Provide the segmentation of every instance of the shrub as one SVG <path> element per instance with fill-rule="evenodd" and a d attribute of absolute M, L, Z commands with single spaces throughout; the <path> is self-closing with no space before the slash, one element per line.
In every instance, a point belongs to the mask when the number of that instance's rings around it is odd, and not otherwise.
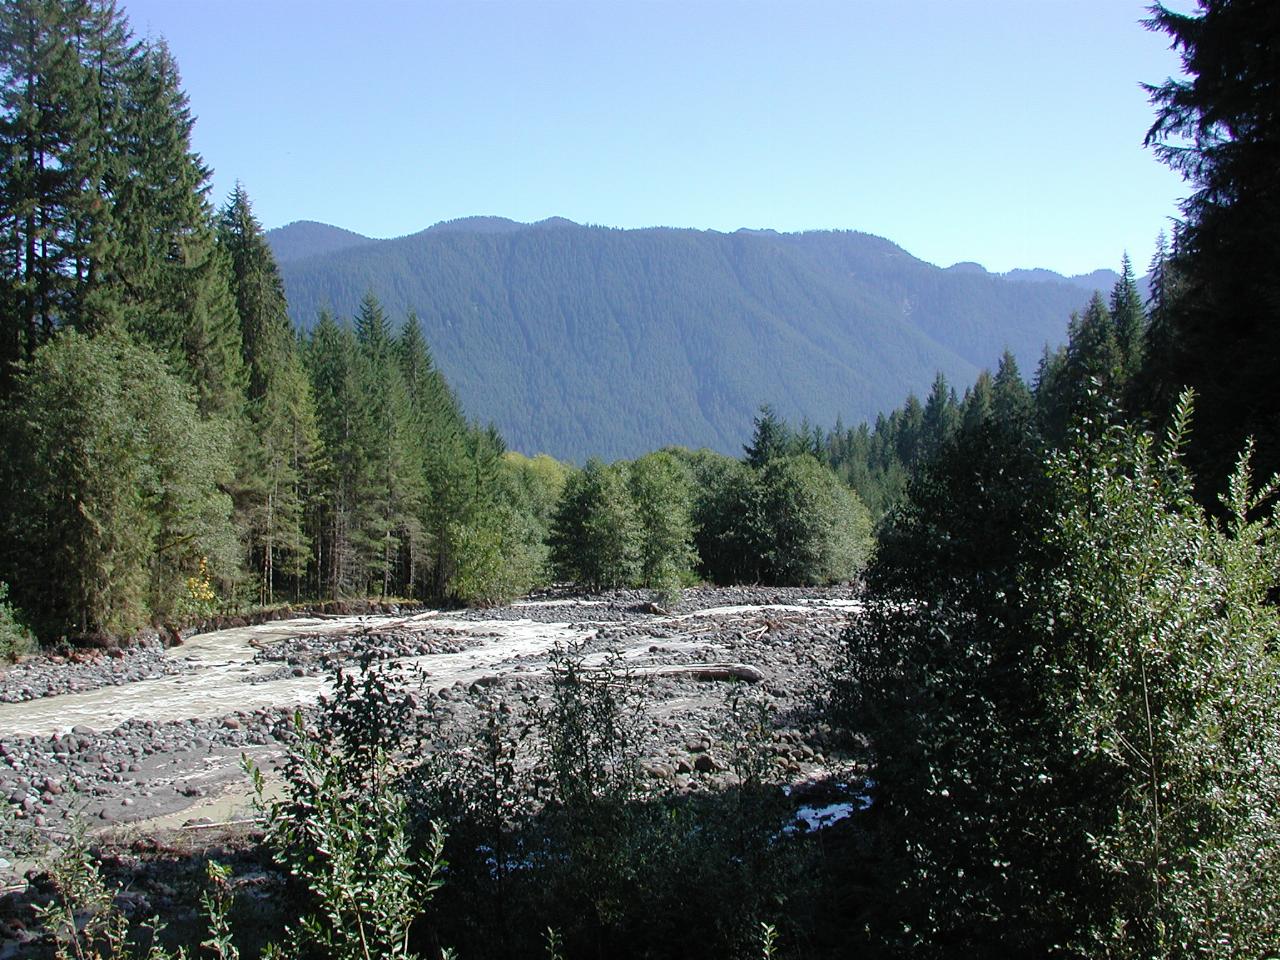
<path fill-rule="evenodd" d="M 304 885 L 310 896 L 309 909 L 288 933 L 293 953 L 317 951 L 336 960 L 368 960 L 409 955 L 410 928 L 439 884 L 445 833 L 434 824 L 424 851 L 414 848 L 405 796 L 399 788 L 401 751 L 410 733 L 411 700 L 397 689 L 391 668 L 374 667 L 366 659 L 356 675 L 337 670 L 334 697 L 322 701 L 316 726 L 308 727 L 297 713 L 285 768 L 285 796 L 268 802 L 262 772 L 251 766 L 259 807 L 267 816 L 267 841 L 281 865 Z"/>
<path fill-rule="evenodd" d="M 7 601 L 8 593 L 8 585 L 0 581 L 0 659 L 15 661 L 21 656 L 32 651 L 35 647 L 35 637 L 23 622 L 17 610 Z"/>
<path fill-rule="evenodd" d="M 1081 428 L 1070 447 L 1052 455 L 1042 483 L 1008 479 L 1004 495 L 1037 488 L 1043 499 L 1012 501 L 973 485 L 974 499 L 950 504 L 965 521 L 951 524 L 952 538 L 908 510 L 905 538 L 886 553 L 873 580 L 898 586 L 846 633 L 846 721 L 870 739 L 877 785 L 874 814 L 895 869 L 881 933 L 913 956 L 1015 954 L 1106 956 L 1269 956 L 1280 920 L 1280 668 L 1276 646 L 1280 623 L 1273 597 L 1280 561 L 1274 509 L 1263 511 L 1274 484 L 1252 491 L 1246 453 L 1230 483 L 1226 523 L 1218 524 L 1197 507 L 1180 457 L 1190 410 L 1185 400 L 1174 426 L 1161 442 L 1132 427 Z M 945 559 L 991 553 L 994 562 L 931 575 L 936 556 L 910 556 L 911 543 L 947 543 Z M 959 491 L 962 471 L 933 473 Z M 983 514 L 1002 520 L 984 531 Z"/>

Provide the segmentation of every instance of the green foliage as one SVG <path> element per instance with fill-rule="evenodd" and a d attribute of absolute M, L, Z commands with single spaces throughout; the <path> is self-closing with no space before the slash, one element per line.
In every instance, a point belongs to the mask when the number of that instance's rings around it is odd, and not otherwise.
<path fill-rule="evenodd" d="M 19 612 L 8 601 L 8 585 L 0 581 L 0 659 L 15 661 L 21 656 L 32 651 L 35 646 L 35 637 L 25 625 Z"/>
<path fill-rule="evenodd" d="M 1139 374 L 1143 363 L 1148 317 L 1133 272 L 1131 261 L 1126 253 L 1122 259 L 1121 274 L 1111 293 L 1109 308 L 1113 321 L 1117 346 L 1120 356 L 1120 363 L 1125 380 L 1131 380 Z"/>
<path fill-rule="evenodd" d="M 563 483 L 562 470 L 547 457 L 518 464 L 505 459 L 505 444 L 495 431 L 468 425 L 432 359 L 415 317 L 409 316 L 399 337 L 392 338 L 389 320 L 377 300 L 366 296 L 354 329 L 324 314 L 310 336 L 305 352 L 323 457 L 318 460 L 309 524 L 315 548 L 312 566 L 321 592 L 336 596 L 369 592 L 489 604 L 512 599 L 545 580 L 547 528 L 551 506 Z"/>
<path fill-rule="evenodd" d="M 1162 443 L 1134 428 L 1089 424 L 1043 468 L 1032 450 L 1008 440 L 989 465 L 964 455 L 991 443 L 980 435 L 927 472 L 894 522 L 872 574 L 883 598 L 846 636 L 849 654 L 840 691 L 850 728 L 867 734 L 874 758 L 875 810 L 894 879 L 881 933 L 913 955 L 996 954 L 1114 956 L 1269 956 L 1280 908 L 1274 861 L 1280 848 L 1280 752 L 1280 682 L 1274 642 L 1280 622 L 1271 594 L 1280 568 L 1274 509 L 1263 511 L 1274 486 L 1253 493 L 1245 457 L 1231 481 L 1227 523 L 1216 524 L 1196 505 L 1181 455 L 1188 412 L 1186 406 Z"/>
<path fill-rule="evenodd" d="M 761 406 L 759 415 L 753 421 L 753 435 L 751 443 L 744 448 L 744 459 L 749 467 L 760 469 L 775 458 L 799 453 L 799 439 L 795 433 L 770 405 Z"/>
<path fill-rule="evenodd" d="M 234 489 L 237 517 L 250 567 L 258 576 L 257 602 L 273 603 L 278 576 L 292 573 L 297 583 L 304 569 L 310 545 L 305 529 L 306 481 L 320 446 L 310 385 L 297 350 L 278 271 L 245 191 L 238 185 L 217 219 L 217 243 L 229 267 L 231 292 L 234 297 L 247 376 L 244 416 L 237 438 L 237 473 Z"/>
<path fill-rule="evenodd" d="M 230 886 L 231 870 L 215 860 L 209 860 L 206 865 L 206 876 L 210 887 L 201 894 L 201 904 L 208 919 L 209 935 L 201 944 L 216 960 L 239 960 L 240 952 L 234 941 L 229 915 L 235 898 Z"/>
<path fill-rule="evenodd" d="M 779 847 L 776 834 L 784 818 L 777 791 L 763 784 L 769 717 L 756 700 L 734 699 L 728 738 L 736 745 L 729 760 L 743 776 L 741 785 L 700 805 L 675 802 L 660 785 L 644 779 L 640 763 L 645 722 L 641 687 L 617 658 L 590 665 L 575 651 L 567 650 L 557 659 L 551 696 L 538 721 L 546 746 L 541 768 L 548 772 L 550 803 L 541 822 L 550 843 L 548 853 L 538 858 L 534 881 L 544 892 L 542 923 L 550 916 L 573 954 L 590 951 L 611 955 L 687 956 L 690 938 L 696 938 L 712 956 L 751 953 L 750 931 L 760 916 L 779 907 L 801 885 L 794 853 Z"/>
<path fill-rule="evenodd" d="M 81 826 L 75 828 L 50 865 L 49 874 L 53 889 L 52 900 L 36 907 L 37 915 L 54 940 L 56 960 L 124 960 L 128 957 L 144 957 L 148 960 L 185 960 L 189 955 L 185 946 L 171 952 L 159 942 L 163 927 L 158 924 L 133 928 L 115 899 L 119 891 L 105 880 Z M 205 864 L 209 887 L 201 893 L 200 902 L 208 927 L 208 936 L 200 945 L 216 960 L 239 960 L 240 952 L 233 939 L 230 917 L 234 896 L 230 886 L 231 870 L 211 859 Z"/>
<path fill-rule="evenodd" d="M 559 955 L 684 957 L 693 942 L 708 956 L 755 956 L 759 948 L 754 934 L 762 917 L 784 916 L 787 930 L 802 928 L 811 862 L 802 843 L 778 842 L 788 805 L 773 782 L 772 716 L 754 690 L 731 698 L 720 758 L 742 781 L 724 790 L 681 796 L 668 782 L 650 777 L 645 769 L 647 727 L 642 684 L 616 655 L 588 655 L 574 648 L 559 651 L 553 662 L 552 687 L 525 722 L 492 705 L 488 717 L 420 767 L 421 803 L 449 822 L 449 883 L 439 894 L 431 919 L 442 939 L 458 944 L 461 955 L 477 957 L 527 956 L 546 951 L 548 941 L 537 932 L 552 926 Z"/>
<path fill-rule="evenodd" d="M 191 398 L 154 354 L 112 333 L 89 338 L 68 331 L 47 344 L 19 369 L 16 397 L 8 410 L 5 477 L 11 538 L 4 560 L 18 600 L 39 635 L 50 637 L 96 631 L 128 632 L 167 612 L 186 591 L 186 579 L 203 569 L 224 582 L 235 575 L 237 550 L 230 520 L 230 501 L 217 485 L 227 477 L 227 439 L 218 422 L 202 420 Z"/>
<path fill-rule="evenodd" d="M 444 833 L 432 826 L 424 851 L 415 850 L 409 827 L 409 809 L 399 785 L 409 703 L 396 689 L 390 674 L 365 662 L 358 676 L 338 672 L 333 699 L 323 701 L 317 727 L 307 728 L 300 714 L 295 716 L 293 741 L 286 757 L 284 798 L 267 801 L 262 773 L 250 765 L 260 808 L 267 817 L 267 839 L 282 867 L 304 884 L 311 898 L 308 911 L 289 932 L 291 950 L 353 960 L 410 956 L 409 929 L 440 882 Z"/>
<path fill-rule="evenodd" d="M 704 575 L 718 583 L 759 582 L 761 575 L 760 552 L 767 535 L 766 520 L 761 512 L 755 472 L 739 461 L 706 451 L 700 451 L 692 465 L 697 487 L 693 516 L 695 527 L 695 546 Z"/>
<path fill-rule="evenodd" d="M 825 584 L 851 580 L 860 572 L 869 556 L 871 541 L 871 519 L 855 493 L 842 484 L 835 475 L 807 455 L 770 461 L 758 476 L 759 513 L 766 521 L 767 538 L 761 552 L 763 580 L 786 585 Z"/>
<path fill-rule="evenodd" d="M 527 593 L 536 585 L 543 582 L 547 551 L 544 542 L 545 535 L 532 518 L 511 500 L 501 499 L 476 515 L 473 521 L 459 528 L 456 538 L 457 561 L 450 589 L 451 594 L 463 603 L 482 606 L 508 602 Z"/>
<path fill-rule="evenodd" d="M 966 403 L 979 405 L 978 409 L 962 408 L 944 376 L 938 372 L 926 404 L 922 405 L 912 392 L 901 407 L 878 417 L 873 428 L 864 423 L 855 429 L 846 429 L 839 422 L 816 452 L 852 487 L 878 518 L 887 513 L 902 495 L 911 471 L 938 454 L 946 445 L 966 417 L 979 422 L 988 412 L 994 415 L 999 402 L 996 383 L 992 382 L 986 412 L 971 396 Z M 1013 378 L 1017 379 L 1016 364 L 1008 354 Z"/>
<path fill-rule="evenodd" d="M 60 327 L 98 328 L 120 306 L 98 295 L 113 280 L 118 209 L 111 199 L 113 183 L 128 181 L 131 173 L 145 183 L 154 170 L 142 171 L 128 146 L 136 119 L 126 108 L 130 87 L 138 83 L 143 54 L 130 40 L 121 14 L 103 3 L 66 4 L 48 0 L 21 0 L 0 7 L 0 184 L 0 217 L 10 253 L 0 274 L 0 345 L 0 387 L 8 387 L 9 363 L 28 357 Z M 128 188 L 118 196 L 122 204 L 131 192 Z M 91 262 L 103 269 L 86 269 Z"/>
<path fill-rule="evenodd" d="M 546 735 L 546 766 L 551 775 L 552 797 L 560 806 L 584 813 L 599 805 L 613 806 L 639 797 L 641 788 L 638 751 L 642 705 L 640 686 L 626 674 L 620 662 L 607 660 L 601 668 L 589 669 L 578 652 L 561 649 L 553 662 L 554 680 L 551 699 L 540 720 Z"/>
<path fill-rule="evenodd" d="M 52 932 L 55 940 L 57 960 L 115 960 L 128 954 L 129 921 L 114 902 L 115 891 L 102 878 L 82 831 L 74 831 L 68 840 L 65 849 L 54 859 L 50 873 L 55 896 L 40 912 L 44 926 Z"/>
<path fill-rule="evenodd" d="M 206 198 L 210 172 L 189 145 L 194 121 L 181 85 L 177 65 L 163 41 L 143 46 L 137 62 L 138 76 L 127 109 L 137 129 L 130 132 L 140 148 L 136 175 L 140 182 L 120 192 L 131 201 L 115 212 L 121 232 L 117 249 L 122 254 L 118 282 L 124 324 L 134 337 L 166 357 L 172 370 L 191 387 L 202 415 L 238 418 L 246 384 L 236 303 L 230 287 L 230 268 L 216 240 L 213 215 Z"/>
<path fill-rule="evenodd" d="M 1199 426 L 1188 450 L 1192 470 L 1199 476 L 1201 502 L 1216 509 L 1214 494 L 1247 436 L 1257 438 L 1259 469 L 1268 474 L 1280 468 L 1280 391 L 1275 390 L 1275 357 L 1280 355 L 1280 282 L 1275 266 L 1280 255 L 1280 191 L 1276 191 L 1276 158 L 1280 145 L 1280 119 L 1274 106 L 1280 80 L 1280 20 L 1268 0 L 1204 0 L 1187 14 L 1155 3 L 1146 26 L 1165 35 L 1181 58 L 1181 75 L 1147 87 L 1157 116 L 1145 139 L 1157 156 L 1186 178 L 1194 192 L 1181 204 L 1184 215 L 1160 274 L 1144 378 L 1146 408 L 1163 417 L 1185 387 L 1196 389 Z"/>
<path fill-rule="evenodd" d="M 1048 581 L 1041 629 L 1059 642 L 1063 662 L 1078 664 L 1063 694 L 1071 721 L 1063 746 L 1085 761 L 1102 816 L 1087 825 L 1089 866 L 1109 883 L 1098 915 L 1081 934 L 1084 952 L 1117 956 L 1188 955 L 1270 957 L 1280 918 L 1280 886 L 1275 879 L 1280 857 L 1280 672 L 1274 638 L 1280 635 L 1280 616 L 1272 596 L 1280 569 L 1280 542 L 1275 525 L 1276 480 L 1256 491 L 1251 481 L 1251 449 L 1245 449 L 1226 487 L 1224 524 L 1213 523 L 1193 501 L 1191 478 L 1180 460 L 1191 406 L 1185 398 L 1163 442 L 1131 430 L 1114 432 L 1056 456 L 1049 468 L 1065 494 L 1048 542 L 1061 553 L 1060 574 Z"/>
<path fill-rule="evenodd" d="M 777 955 L 777 947 L 778 933 L 776 927 L 769 923 L 761 922 L 760 929 L 761 957 L 765 960 L 773 960 Z"/>
<path fill-rule="evenodd" d="M 635 505 L 627 486 L 624 465 L 607 466 L 592 458 L 583 468 L 568 478 L 553 520 L 550 542 L 551 560 L 558 576 L 593 589 L 605 589 L 627 586 L 633 582 L 639 569 L 641 532 Z"/>
<path fill-rule="evenodd" d="M 860 500 L 834 473 L 807 455 L 776 456 L 759 469 L 705 455 L 694 467 L 701 487 L 693 513 L 697 526 L 695 541 L 705 574 L 717 582 L 765 582 L 791 585 L 829 583 L 853 579 L 864 567 L 872 546 L 871 520 Z"/>
<path fill-rule="evenodd" d="M 543 453 L 531 458 L 514 451 L 506 451 L 502 456 L 504 470 L 514 484 L 520 491 L 520 499 L 527 507 L 527 511 L 543 530 L 549 530 L 554 510 L 573 468 Z"/>
<path fill-rule="evenodd" d="M 910 598 L 962 595 L 967 603 L 989 602 L 1002 605 L 1017 587 L 1018 569 L 1038 547 L 1035 540 L 1024 535 L 1026 530 L 1034 527 L 1049 495 L 1042 468 L 1043 448 L 1035 434 L 996 419 L 962 430 L 938 458 L 920 467 L 910 481 L 906 496 L 885 519 L 878 541 L 875 561 L 868 570 L 868 584 L 874 593 Z"/>
<path fill-rule="evenodd" d="M 697 558 L 693 545 L 692 484 L 686 468 L 670 453 L 654 452 L 631 463 L 629 470 L 629 485 L 639 529 L 639 583 L 667 595 L 675 593 L 692 577 Z"/>
<path fill-rule="evenodd" d="M 921 419 L 921 436 L 917 455 L 925 460 L 931 458 L 951 439 L 959 425 L 961 415 L 955 392 L 950 388 L 944 375 L 940 371 L 936 376 L 923 409 Z"/>

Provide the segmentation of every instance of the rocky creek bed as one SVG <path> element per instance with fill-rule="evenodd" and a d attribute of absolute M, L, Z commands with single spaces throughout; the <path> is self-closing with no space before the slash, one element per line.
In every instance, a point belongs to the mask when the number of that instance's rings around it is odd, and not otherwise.
<path fill-rule="evenodd" d="M 162 642 L 158 638 L 141 640 L 127 648 L 69 650 L 63 653 L 35 657 L 0 671 L 0 703 L 17 703 L 70 693 L 78 693 L 106 687 L 190 671 L 193 667 L 189 663 L 166 656 Z"/>
<path fill-rule="evenodd" d="M 108 656 L 37 659 L 0 673 L 0 701 L 15 691 L 30 691 L 0 704 L 0 803 L 7 803 L 15 827 L 57 846 L 76 822 L 121 845 L 156 843 L 158 837 L 205 832 L 253 818 L 241 758 L 246 755 L 269 772 L 283 754 L 282 725 L 324 695 L 333 664 L 351 665 L 362 657 L 400 664 L 416 678 L 418 711 L 443 743 L 462 744 L 495 712 L 517 726 L 533 723 L 550 692 L 557 651 L 570 649 L 589 667 L 611 666 L 632 676 L 642 696 L 641 749 L 645 774 L 667 789 L 688 793 L 718 789 L 734 781 L 729 702 L 733 689 L 748 689 L 769 708 L 773 728 L 763 746 L 779 784 L 801 804 L 811 797 L 830 799 L 831 785 L 857 779 L 810 708 L 810 692 L 835 654 L 839 635 L 859 604 L 857 589 L 821 590 L 738 588 L 690 590 L 671 610 L 660 611 L 645 592 L 620 592 L 590 597 L 544 596 L 496 609 L 353 617 L 312 617 L 208 633 L 166 651 L 148 644 Z M 17 885 L 32 861 L 8 851 L 0 868 L 4 882 Z"/>

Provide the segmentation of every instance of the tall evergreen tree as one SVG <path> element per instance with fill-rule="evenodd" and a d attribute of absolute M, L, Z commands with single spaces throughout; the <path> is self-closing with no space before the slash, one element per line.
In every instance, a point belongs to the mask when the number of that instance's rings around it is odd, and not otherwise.
<path fill-rule="evenodd" d="M 282 278 L 261 226 L 253 212 L 250 198 L 242 185 L 238 182 L 217 220 L 217 241 L 230 270 L 232 291 L 239 320 L 240 338 L 243 360 L 247 373 L 247 396 L 250 402 L 258 401 L 268 394 L 273 371 L 286 361 L 294 346 L 293 328 L 289 319 Z"/>
<path fill-rule="evenodd" d="M 121 268 L 126 321 L 131 332 L 169 357 L 171 366 L 196 389 L 202 413 L 237 417 L 244 392 L 244 372 L 239 320 L 230 285 L 231 268 L 216 241 L 213 214 L 207 200 L 210 172 L 190 146 L 193 121 L 174 58 L 162 42 L 146 46 L 135 62 L 129 109 L 133 117 L 133 168 L 116 217 L 121 234 L 121 247 L 128 255 Z"/>
<path fill-rule="evenodd" d="M 1093 391 L 1105 398 L 1117 399 L 1124 383 L 1124 357 L 1113 318 L 1099 294 L 1095 293 L 1084 313 L 1070 326 L 1067 350 L 1067 373 L 1073 413 L 1088 404 L 1087 397 Z"/>
<path fill-rule="evenodd" d="M 936 455 L 952 437 L 959 424 L 959 414 L 958 405 L 954 392 L 949 386 L 944 375 L 939 371 L 936 375 L 923 410 L 921 424 L 922 431 L 918 456 L 930 458 Z"/>
<path fill-rule="evenodd" d="M 359 349 L 356 390 L 361 407 L 362 449 L 364 464 L 359 500 L 358 539 L 369 559 L 371 576 L 382 596 L 390 593 L 397 576 L 402 540 L 408 536 L 408 525 L 415 519 L 421 494 L 421 472 L 416 469 L 412 452 L 413 434 L 410 410 L 399 359 L 395 351 L 390 322 L 377 299 L 367 294 L 355 319 L 355 334 Z"/>
<path fill-rule="evenodd" d="M 904 404 L 890 416 L 889 431 L 892 435 L 898 458 L 901 462 L 909 467 L 914 465 L 924 450 L 924 434 L 923 429 L 924 409 L 914 392 L 909 392 Z"/>
<path fill-rule="evenodd" d="M 1148 380 L 1157 403 L 1189 385 L 1196 389 L 1199 423 L 1188 458 L 1199 476 L 1219 483 L 1245 436 L 1256 436 L 1259 468 L 1266 473 L 1280 467 L 1280 392 L 1275 385 L 1275 359 L 1280 353 L 1280 167 L 1280 12 L 1270 0 L 1200 0 L 1194 13 L 1179 13 L 1157 2 L 1146 25 L 1166 35 L 1180 55 L 1185 76 L 1147 87 L 1158 114 L 1146 138 L 1159 157 L 1186 178 L 1193 190 L 1182 206 L 1185 219 L 1177 232 L 1173 262 L 1178 278 L 1177 293 L 1160 322 L 1161 348 L 1153 352 Z"/>
<path fill-rule="evenodd" d="M 102 235 L 101 217 L 106 214 L 104 166 L 119 148 L 110 140 L 118 131 L 97 126 L 107 112 L 93 107 L 107 102 L 106 88 L 112 86 L 127 50 L 102 51 L 102 74 L 92 74 L 80 56 L 90 52 L 88 15 L 96 8 L 50 0 L 18 0 L 0 6 L 0 237 L 3 244 L 0 355 L 5 366 L 30 355 L 62 325 L 78 325 L 83 318 L 79 294 L 92 273 L 95 243 Z M 113 24 L 99 23 L 104 47 L 113 36 L 123 44 L 117 18 Z"/>
<path fill-rule="evenodd" d="M 990 421 L 994 415 L 994 392 L 993 379 L 988 370 L 982 370 L 975 381 L 974 386 L 967 391 L 961 406 L 960 422 L 963 429 L 971 431 Z"/>
<path fill-rule="evenodd" d="M 456 578 L 462 550 L 460 519 L 471 510 L 477 475 L 472 465 L 470 430 L 449 386 L 433 360 L 416 316 L 408 315 L 396 345 L 408 399 L 411 429 L 415 438 L 412 447 L 419 460 L 424 483 L 417 513 L 421 539 L 411 539 L 409 565 L 412 569 L 410 579 L 419 584 L 424 596 L 447 597 Z"/>
<path fill-rule="evenodd" d="M 1126 252 L 1122 259 L 1121 274 L 1111 292 L 1109 307 L 1120 357 L 1123 378 L 1128 382 L 1136 375 L 1142 364 L 1145 341 L 1147 316 L 1134 276 L 1131 262 Z"/>
<path fill-rule="evenodd" d="M 261 604 L 274 601 L 278 561 L 283 561 L 279 572 L 294 574 L 296 587 L 307 557 L 308 541 L 304 528 L 305 480 L 318 444 L 311 390 L 296 347 L 279 271 L 243 187 L 238 184 L 218 218 L 217 241 L 221 255 L 230 268 L 230 283 L 238 317 L 243 360 L 247 372 L 244 418 L 237 447 L 236 507 L 247 555 L 258 580 L 258 597 Z"/>
<path fill-rule="evenodd" d="M 793 431 L 769 404 L 764 404 L 755 418 L 752 441 L 744 450 L 746 463 L 755 468 L 761 467 L 775 457 L 789 455 L 794 452 L 795 438 Z"/>
<path fill-rule="evenodd" d="M 120 322 L 167 357 L 173 369 L 198 391 L 202 412 L 233 415 L 239 396 L 240 356 L 234 312 L 229 302 L 225 266 L 213 252 L 211 213 L 205 200 L 209 173 L 189 146 L 192 121 L 173 58 L 163 44 L 136 44 L 114 0 L 17 0 L 0 8 L 0 245 L 0 299 L 4 317 L 0 361 L 9 362 L 32 351 L 62 326 L 92 332 Z"/>
<path fill-rule="evenodd" d="M 340 326 L 327 311 L 320 316 L 307 345 L 306 358 L 314 398 L 318 432 L 324 455 L 318 466 L 311 510 L 311 536 L 315 550 L 316 592 L 336 598 L 364 588 L 365 582 L 356 543 L 358 524 L 357 511 L 365 466 L 356 369 L 358 345 L 349 326 Z"/>
<path fill-rule="evenodd" d="M 997 420 L 1008 425 L 1016 425 L 1021 428 L 1029 428 L 1033 409 L 1034 400 L 1030 389 L 1022 378 L 1015 358 L 1011 352 L 1006 350 L 1002 355 L 992 385 L 993 413 Z"/>

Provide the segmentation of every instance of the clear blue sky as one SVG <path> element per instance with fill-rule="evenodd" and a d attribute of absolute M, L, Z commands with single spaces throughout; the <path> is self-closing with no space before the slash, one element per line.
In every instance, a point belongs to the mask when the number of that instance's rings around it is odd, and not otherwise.
<path fill-rule="evenodd" d="M 1141 147 L 1152 114 L 1140 81 L 1158 82 L 1179 69 L 1165 38 L 1142 29 L 1143 0 L 555 0 L 121 0 L 137 34 L 166 37 L 179 62 L 197 121 L 193 142 L 215 171 L 214 198 L 220 202 L 239 178 L 265 227 L 311 218 L 379 237 L 404 235 L 443 219 L 486 213 L 530 221 L 558 214 L 580 222 L 626 227 L 669 225 L 702 228 L 857 229 L 885 236 L 931 263 L 975 260 L 994 270 L 1040 266 L 1071 274 L 1117 263 L 1127 248 L 1141 273 L 1186 186 Z"/>

